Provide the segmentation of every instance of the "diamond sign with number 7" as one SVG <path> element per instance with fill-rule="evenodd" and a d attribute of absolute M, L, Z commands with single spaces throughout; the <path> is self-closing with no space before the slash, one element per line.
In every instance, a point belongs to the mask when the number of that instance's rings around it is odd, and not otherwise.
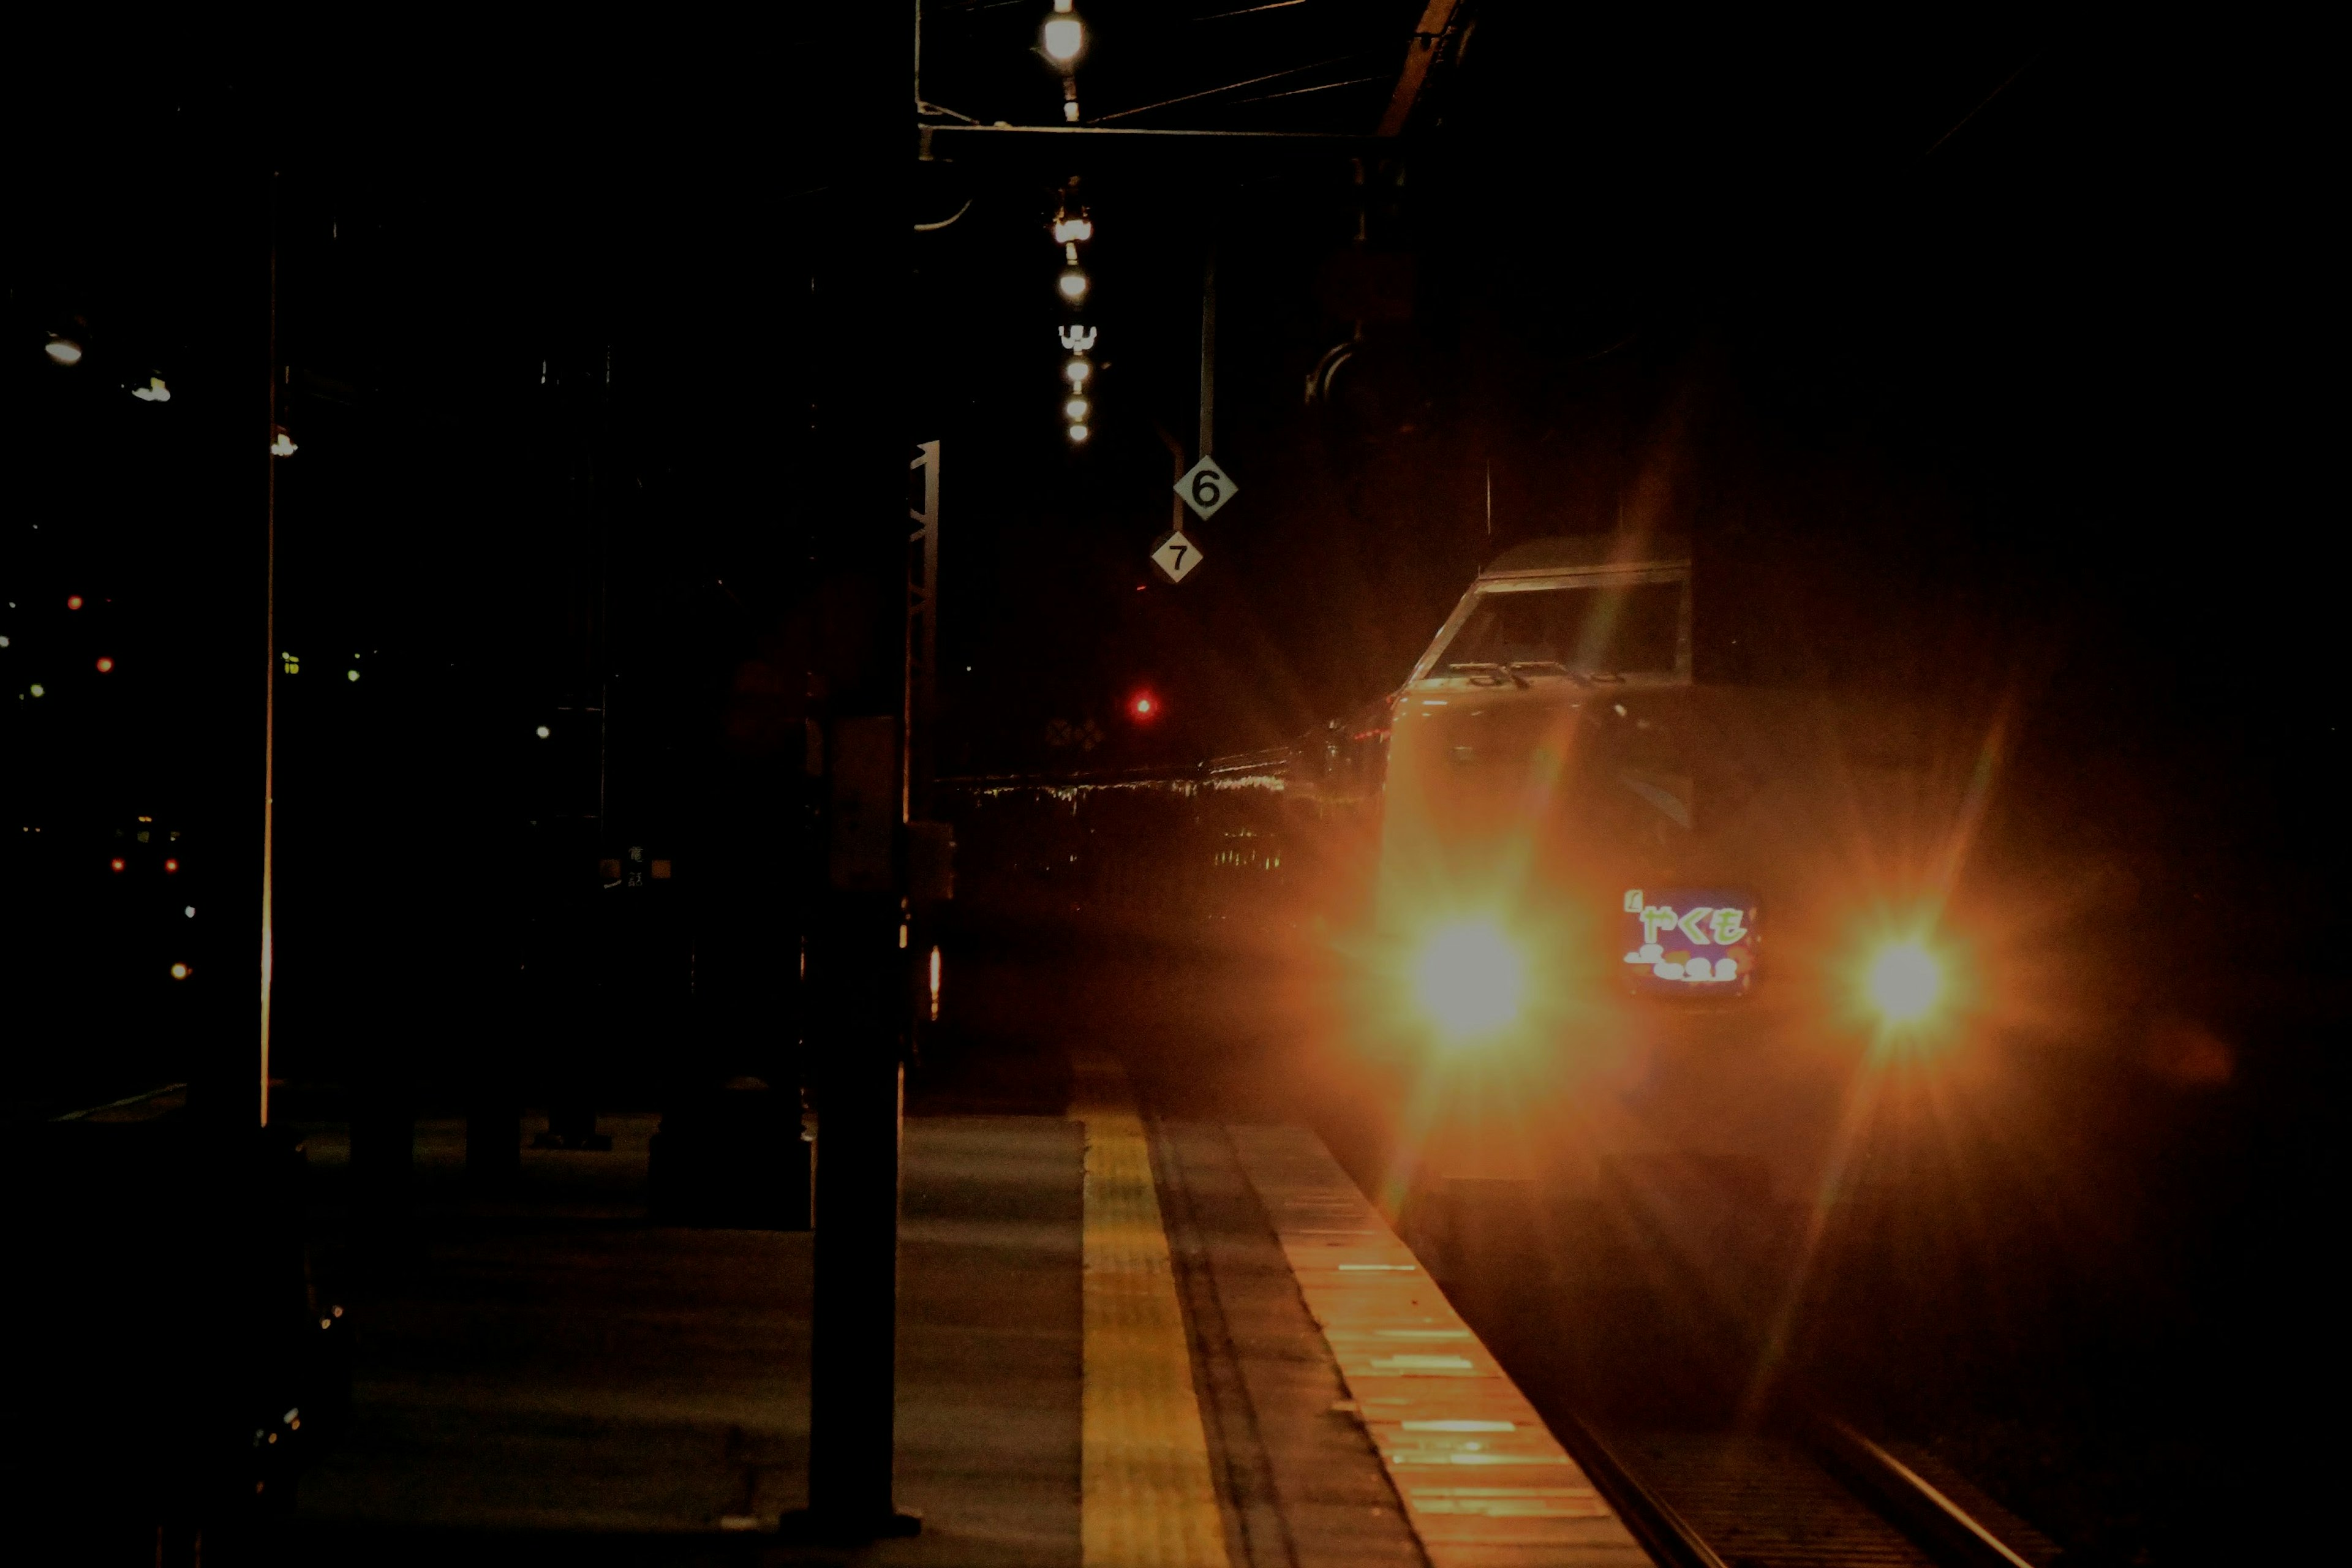
<path fill-rule="evenodd" d="M 1181 584 L 1200 563 L 1202 557 L 1199 548 L 1180 530 L 1171 530 L 1154 544 L 1150 553 L 1150 561 L 1162 577 L 1171 584 Z"/>

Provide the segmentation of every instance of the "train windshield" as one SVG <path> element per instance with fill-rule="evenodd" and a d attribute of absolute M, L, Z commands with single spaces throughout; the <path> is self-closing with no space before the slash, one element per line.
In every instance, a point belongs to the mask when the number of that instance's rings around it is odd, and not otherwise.
<path fill-rule="evenodd" d="M 1581 675 L 1671 675 L 1676 672 L 1682 585 L 1681 582 L 1486 591 L 1436 663 L 1437 673 L 1466 668 L 1511 669 L 1537 675 L 1548 670 Z"/>

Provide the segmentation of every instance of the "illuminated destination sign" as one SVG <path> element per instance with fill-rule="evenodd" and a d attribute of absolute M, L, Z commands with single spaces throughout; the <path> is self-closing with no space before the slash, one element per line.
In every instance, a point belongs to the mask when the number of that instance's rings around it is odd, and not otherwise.
<path fill-rule="evenodd" d="M 1752 985 L 1757 965 L 1759 911 L 1753 894 L 1734 889 L 1633 889 L 1623 894 L 1620 928 L 1623 972 L 1630 988 L 1638 994 L 1685 995 L 1743 995 Z"/>

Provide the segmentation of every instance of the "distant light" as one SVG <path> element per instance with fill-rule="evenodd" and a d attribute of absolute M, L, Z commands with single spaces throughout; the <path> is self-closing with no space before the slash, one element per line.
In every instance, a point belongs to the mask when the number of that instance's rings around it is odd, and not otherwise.
<path fill-rule="evenodd" d="M 1084 444 L 1089 437 L 1090 433 L 1087 426 L 1081 424 L 1074 424 L 1067 428 L 1068 438 L 1075 444 Z M 39 688 L 35 688 L 35 694 L 39 695 Z"/>
<path fill-rule="evenodd" d="M 1093 229 L 1090 219 L 1081 216 L 1058 218 L 1051 227 L 1052 239 L 1056 243 L 1066 245 L 1087 242 L 1091 239 Z"/>
<path fill-rule="evenodd" d="M 194 919 L 196 912 L 194 905 L 184 906 L 184 917 Z"/>
<path fill-rule="evenodd" d="M 100 673 L 110 672 L 114 668 L 115 662 L 110 657 L 101 656 L 95 660 L 95 668 Z"/>
<path fill-rule="evenodd" d="M 84 603 L 83 597 L 78 594 L 68 595 L 66 601 L 66 606 L 70 611 L 77 611 L 82 607 Z"/>
<path fill-rule="evenodd" d="M 1061 65 L 1074 62 L 1085 47 L 1086 38 L 1082 23 L 1069 12 L 1068 0 L 1056 0 L 1056 14 L 1047 20 L 1043 30 L 1043 48 L 1047 57 Z"/>
<path fill-rule="evenodd" d="M 1075 303 L 1084 299 L 1088 289 L 1089 281 L 1085 272 L 1077 268 L 1068 268 L 1059 276 L 1058 288 L 1065 299 Z"/>
<path fill-rule="evenodd" d="M 347 681 L 355 682 L 361 679 L 360 673 L 356 668 L 347 669 Z"/>
<path fill-rule="evenodd" d="M 156 403 L 163 403 L 171 400 L 171 394 L 163 376 L 151 376 L 147 386 L 131 388 L 131 395 L 140 400 Z"/>
<path fill-rule="evenodd" d="M 0 648 L 4 648 L 12 645 L 9 637 L 4 634 L 0 634 Z"/>
<path fill-rule="evenodd" d="M 50 333 L 44 350 L 53 363 L 65 366 L 77 365 L 83 357 L 83 347 L 76 341 L 59 334 Z"/>
<path fill-rule="evenodd" d="M 31 696 L 37 699 L 46 696 L 46 688 L 40 683 L 36 682 L 31 684 L 28 689 Z"/>
<path fill-rule="evenodd" d="M 1091 365 L 1086 360 L 1074 360 L 1065 366 L 1066 376 L 1075 387 L 1082 387 L 1091 375 Z"/>
<path fill-rule="evenodd" d="M 543 740 L 549 738 L 551 734 L 550 727 L 542 724 L 536 728 L 535 733 L 537 737 Z"/>
<path fill-rule="evenodd" d="M 273 457 L 287 458 L 295 454 L 299 448 L 282 426 L 277 432 L 268 450 Z"/>
<path fill-rule="evenodd" d="M 118 857 L 110 860 L 110 870 L 118 873 L 123 872 L 126 868 L 126 861 L 121 858 Z"/>
<path fill-rule="evenodd" d="M 163 863 L 163 869 L 168 874 L 175 874 L 180 868 L 180 864 L 175 858 L 167 858 Z"/>
<path fill-rule="evenodd" d="M 1080 117 L 1079 104 L 1075 99 L 1065 101 L 1064 110 L 1066 121 L 1072 123 L 1077 122 Z"/>
<path fill-rule="evenodd" d="M 1090 406 L 1088 400 L 1081 396 L 1074 396 L 1066 403 L 1064 413 L 1071 421 L 1083 423 L 1088 416 Z"/>
<path fill-rule="evenodd" d="M 175 963 L 171 966 L 170 974 L 175 980 L 185 980 L 192 972 L 190 966 L 184 963 Z"/>
<path fill-rule="evenodd" d="M 929 959 L 929 1019 L 934 1022 L 939 1019 L 942 973 L 941 950 L 936 945 L 930 949 Z"/>

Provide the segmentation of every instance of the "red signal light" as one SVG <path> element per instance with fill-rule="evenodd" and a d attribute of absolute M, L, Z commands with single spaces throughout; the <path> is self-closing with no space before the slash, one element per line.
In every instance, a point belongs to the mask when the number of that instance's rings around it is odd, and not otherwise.
<path fill-rule="evenodd" d="M 126 867 L 125 859 L 118 857 L 111 859 L 110 863 L 110 870 L 117 873 L 122 872 Z"/>
<path fill-rule="evenodd" d="M 163 868 L 166 873 L 175 873 L 179 868 L 179 863 L 176 858 L 166 858 L 163 862 Z"/>
<path fill-rule="evenodd" d="M 66 601 L 67 608 L 70 611 L 77 611 L 83 606 L 83 597 L 78 594 L 69 595 Z"/>
<path fill-rule="evenodd" d="M 109 656 L 100 656 L 95 662 L 95 668 L 100 673 L 110 672 L 114 667 L 114 660 Z"/>
<path fill-rule="evenodd" d="M 1139 722 L 1150 722 L 1158 716 L 1160 705 L 1157 698 L 1148 691 L 1137 693 L 1130 699 L 1128 706 L 1130 716 Z"/>

